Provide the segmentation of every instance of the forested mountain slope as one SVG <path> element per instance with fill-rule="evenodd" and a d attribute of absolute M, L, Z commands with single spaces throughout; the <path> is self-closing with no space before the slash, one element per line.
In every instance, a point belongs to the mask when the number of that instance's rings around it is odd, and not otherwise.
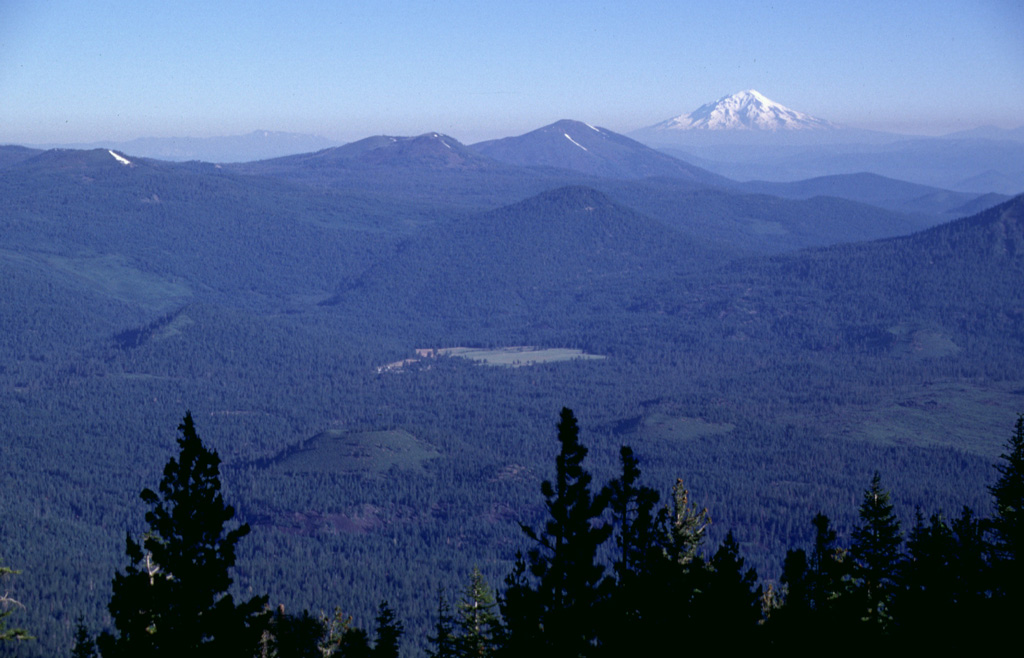
<path fill-rule="evenodd" d="M 773 287 L 786 286 L 802 297 L 823 300 L 847 321 L 887 328 L 895 342 L 900 334 L 884 324 L 907 321 L 932 323 L 957 337 L 956 342 L 965 346 L 989 340 L 1020 340 L 1024 291 L 1018 283 L 1024 279 L 1024 197 L 1018 197 L 980 213 L 909 236 L 855 245 L 843 245 L 767 261 L 746 272 L 748 277 L 760 280 L 763 291 L 771 280 Z M 770 312 L 767 304 L 762 304 L 761 312 Z M 807 323 L 821 323 L 819 317 Z"/>
<path fill-rule="evenodd" d="M 424 637 L 439 583 L 455 588 L 477 564 L 495 585 L 509 571 L 509 558 L 523 543 L 518 521 L 534 522 L 542 511 L 537 484 L 549 475 L 556 410 L 568 405 L 578 413 L 598 478 L 615 471 L 619 445 L 633 444 L 651 486 L 667 488 L 684 476 L 696 499 L 713 511 L 715 542 L 734 528 L 746 554 L 767 578 L 779 574 L 784 549 L 809 539 L 809 519 L 818 508 L 849 529 L 850 504 L 878 469 L 895 492 L 902 515 L 910 515 L 916 502 L 953 512 L 966 502 L 980 509 L 1008 419 L 1022 406 L 1020 198 L 962 221 L 897 239 L 732 261 L 729 254 L 756 251 L 756 233 L 737 237 L 731 195 L 672 217 L 641 206 L 649 182 L 598 181 L 607 189 L 554 185 L 543 176 L 514 184 L 543 188 L 512 202 L 484 207 L 482 197 L 437 196 L 429 208 L 374 192 L 247 175 L 198 163 L 156 163 L 109 152 L 47 152 L 0 169 L 0 477 L 1 562 L 22 570 L 13 593 L 27 606 L 23 625 L 47 640 L 18 650 L 28 655 L 54 655 L 65 651 L 75 619 L 81 613 L 94 629 L 103 625 L 111 575 L 123 559 L 125 529 L 136 532 L 143 523 L 138 491 L 152 484 L 173 450 L 173 427 L 188 408 L 223 459 L 226 493 L 254 529 L 239 560 L 239 590 L 268 593 L 290 611 L 349 609 L 364 626 L 383 597 Z M 422 359 L 416 350 L 536 346 L 551 359 L 520 367 L 489 366 L 450 354 Z M 750 222 L 806 203 L 737 196 Z M 676 183 L 661 182 L 663 211 L 671 207 Z M 487 204 L 512 193 L 513 185 L 489 195 Z M 683 217 L 700 217 L 687 234 Z"/>
<path fill-rule="evenodd" d="M 438 133 L 429 133 L 413 137 L 376 136 L 319 152 L 227 166 L 238 173 L 277 178 L 344 191 L 372 194 L 387 202 L 411 201 L 421 205 L 423 211 L 445 212 L 487 209 L 538 193 L 553 186 L 579 180 L 572 172 L 533 171 L 488 158 L 470 149 L 451 137 Z"/>
<path fill-rule="evenodd" d="M 749 194 L 719 189 L 694 189 L 667 179 L 649 179 L 641 182 L 621 181 L 607 182 L 597 187 L 620 203 L 661 221 L 693 238 L 733 248 L 744 254 L 778 253 L 803 248 L 905 235 L 938 224 L 941 220 L 935 217 L 899 213 L 858 202 L 836 197 L 819 197 L 808 199 L 790 199 L 758 194 Z"/>
<path fill-rule="evenodd" d="M 655 150 L 615 132 L 577 121 L 563 120 L 522 135 L 473 144 L 470 148 L 496 160 L 522 166 L 540 166 L 567 169 L 599 177 L 628 179 L 654 177 L 672 177 L 707 186 L 721 186 L 730 183 L 727 179 Z"/>

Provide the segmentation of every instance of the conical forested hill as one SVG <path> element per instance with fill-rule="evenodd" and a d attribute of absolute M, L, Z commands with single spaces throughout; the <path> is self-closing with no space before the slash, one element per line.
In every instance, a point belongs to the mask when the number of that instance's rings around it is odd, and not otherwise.
<path fill-rule="evenodd" d="M 471 146 L 474 150 L 497 160 L 523 166 L 542 166 L 562 168 L 596 176 L 629 179 L 649 177 L 669 177 L 706 185 L 723 185 L 731 182 L 723 177 L 662 153 L 615 132 L 577 121 L 563 120 L 522 135 L 479 143 Z"/>
<path fill-rule="evenodd" d="M 619 311 L 643 296 L 649 283 L 708 264 L 715 252 L 661 224 L 613 202 L 603 194 L 588 187 L 565 187 L 486 213 L 440 225 L 403 244 L 394 257 L 377 265 L 338 294 L 333 303 L 369 308 L 382 313 L 394 312 L 449 328 L 482 325 L 517 327 L 558 324 L 559 319 Z"/>

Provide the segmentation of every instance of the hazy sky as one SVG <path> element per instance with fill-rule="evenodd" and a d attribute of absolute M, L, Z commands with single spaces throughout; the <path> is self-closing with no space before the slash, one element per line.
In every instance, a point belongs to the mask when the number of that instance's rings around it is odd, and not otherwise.
<path fill-rule="evenodd" d="M 751 87 L 786 106 L 832 121 L 875 129 L 936 134 L 988 124 L 1011 128 L 1024 123 L 1024 3 L 1019 0 L 746 2 L 715 0 L 697 2 L 423 1 L 205 1 L 0 0 L 0 143 L 79 142 L 147 136 L 205 136 L 238 134 L 260 129 L 313 133 L 344 142 L 376 134 L 407 135 L 439 130 L 466 142 L 522 133 L 563 118 L 579 119 L 624 133 L 690 111 L 722 96 Z"/>

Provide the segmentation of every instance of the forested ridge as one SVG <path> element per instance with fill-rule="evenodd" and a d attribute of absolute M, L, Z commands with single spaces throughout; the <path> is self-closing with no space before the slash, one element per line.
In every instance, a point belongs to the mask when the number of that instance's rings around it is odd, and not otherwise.
<path fill-rule="evenodd" d="M 816 513 L 828 515 L 840 546 L 850 547 L 864 488 L 877 470 L 905 534 L 915 525 L 914 507 L 958 519 L 964 504 L 986 517 L 1006 427 L 1023 406 L 1021 198 L 909 237 L 802 250 L 845 221 L 856 236 L 885 224 L 894 214 L 834 200 L 788 202 L 660 180 L 616 181 L 534 170 L 527 183 L 496 185 L 491 177 L 407 166 L 378 190 L 370 173 L 321 172 L 317 180 L 249 175 L 200 163 L 172 164 L 134 159 L 128 167 L 103 151 L 19 155 L 0 172 L 0 418 L 0 565 L 18 570 L 3 583 L 22 604 L 5 621 L 37 638 L 3 648 L 18 655 L 60 655 L 70 649 L 79 617 L 92 634 L 112 628 L 108 606 L 114 574 L 125 567 L 125 534 L 143 536 L 146 508 L 137 493 L 154 486 L 176 447 L 167 438 L 185 408 L 219 456 L 225 498 L 252 531 L 238 543 L 232 592 L 239 601 L 266 594 L 269 607 L 315 620 L 341 605 L 339 625 L 365 629 L 371 643 L 382 600 L 405 626 L 403 649 L 414 654 L 435 631 L 439 585 L 454 612 L 475 570 L 496 594 L 530 544 L 519 523 L 541 532 L 548 512 L 539 486 L 551 477 L 551 417 L 563 405 L 576 411 L 596 492 L 620 475 L 620 446 L 631 445 L 643 468 L 643 483 L 671 503 L 673 482 L 682 477 L 694 502 L 713 516 L 702 550 L 709 561 L 730 531 L 763 585 L 778 588 L 790 549 L 813 546 Z M 459 346 L 495 349 L 529 346 L 565 351 L 565 359 L 502 368 L 452 356 L 418 359 L 393 372 L 380 367 L 417 357 L 416 350 Z M 432 185 L 459 176 L 461 186 L 421 204 Z M 601 546 L 606 575 L 612 572 L 612 537 Z M 605 358 L 571 361 L 572 349 Z M 815 216 L 832 222 L 814 234 Z M 409 178 L 405 194 L 389 196 Z"/>

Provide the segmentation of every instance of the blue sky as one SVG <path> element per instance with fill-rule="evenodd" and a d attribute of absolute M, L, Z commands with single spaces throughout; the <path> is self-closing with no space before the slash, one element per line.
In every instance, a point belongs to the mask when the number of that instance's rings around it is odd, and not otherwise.
<path fill-rule="evenodd" d="M 153 136 L 206 136 L 239 134 L 259 129 L 312 133 L 344 142 L 375 134 L 407 135 L 439 130 L 467 142 L 525 132 L 566 117 L 626 132 L 690 111 L 720 97 L 750 87 L 791 108 L 839 123 L 899 132 L 937 134 L 984 125 L 1014 127 L 1024 123 L 1024 3 L 1017 0 L 926 1 L 705 2 L 466 2 L 316 1 L 268 2 L 223 0 L 151 2 L 0 0 L 0 143 L 83 142 Z"/>

